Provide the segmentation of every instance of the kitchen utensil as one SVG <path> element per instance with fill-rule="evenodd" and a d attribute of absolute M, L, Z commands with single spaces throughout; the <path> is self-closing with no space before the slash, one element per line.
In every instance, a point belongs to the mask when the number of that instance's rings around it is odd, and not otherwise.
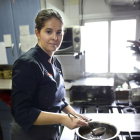
<path fill-rule="evenodd" d="M 88 126 L 92 133 L 92 135 L 97 136 L 101 136 L 105 133 L 106 129 L 105 127 L 99 127 L 94 129 L 89 126 L 91 125 L 88 125 Z M 71 113 L 68 113 L 69 118 L 71 114 L 73 116 L 76 118 L 78 117 Z"/>
<path fill-rule="evenodd" d="M 93 121 L 89 122 L 90 127 L 93 129 L 101 127 L 105 127 L 106 129 L 105 133 L 103 133 L 105 134 L 99 137 L 100 136 L 96 136 L 92 135 L 91 130 L 88 126 L 81 127 L 76 129 L 76 134 L 78 135 L 79 139 L 80 140 L 100 140 L 98 139 L 103 140 L 112 140 L 116 138 L 119 134 L 120 133 L 117 127 L 111 124 L 104 122 L 94 121 L 96 122 Z"/>
<path fill-rule="evenodd" d="M 94 136 L 101 136 L 105 133 L 106 129 L 105 127 L 100 127 L 93 129 L 89 126 L 89 127 L 91 131 Z"/>

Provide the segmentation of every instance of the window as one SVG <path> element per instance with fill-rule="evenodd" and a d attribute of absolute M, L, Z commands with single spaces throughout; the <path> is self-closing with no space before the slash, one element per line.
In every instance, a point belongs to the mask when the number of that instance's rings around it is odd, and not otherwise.
<path fill-rule="evenodd" d="M 127 40 L 135 40 L 136 30 L 136 20 L 132 19 L 134 20 L 125 20 L 111 21 L 111 48 L 110 65 L 110 71 L 113 73 L 132 73 L 134 68 L 132 56 L 131 51 L 127 46 L 130 46 L 130 43 L 127 42 Z"/>
<path fill-rule="evenodd" d="M 85 64 L 86 72 L 88 72 L 93 73 L 91 72 L 98 73 L 106 73 L 108 70 L 108 21 L 103 21 L 101 22 L 97 22 L 85 23 L 85 32 L 84 30 L 85 37 L 83 37 L 85 49 L 86 54 L 85 55 Z"/>
<path fill-rule="evenodd" d="M 84 27 L 82 31 L 82 46 L 84 46 L 85 54 L 85 66 L 86 72 L 95 73 L 105 73 L 109 72 L 114 73 L 128 73 L 133 72 L 133 65 L 131 57 L 132 56 L 131 52 L 129 48 L 126 47 L 130 45 L 127 41 L 128 40 L 135 40 L 136 30 L 136 20 L 134 19 L 130 19 L 128 20 L 121 20 L 111 21 L 105 20 L 107 21 L 91 22 L 86 22 Z"/>

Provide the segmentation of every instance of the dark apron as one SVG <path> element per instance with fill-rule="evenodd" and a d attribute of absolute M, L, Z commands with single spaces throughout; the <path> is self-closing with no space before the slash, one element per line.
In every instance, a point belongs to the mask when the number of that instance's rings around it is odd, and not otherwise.
<path fill-rule="evenodd" d="M 30 128 L 28 132 L 21 127 L 16 123 L 14 123 L 11 135 L 12 139 L 10 140 L 60 140 L 59 127 L 59 125 L 34 125 Z"/>
<path fill-rule="evenodd" d="M 52 125 L 32 125 L 32 126 L 29 130 L 29 131 L 24 130 L 24 129 L 15 122 L 13 126 L 12 132 L 11 135 L 12 140 L 60 140 L 60 124 Z M 61 107 L 58 107 L 62 105 L 58 102 L 58 100 L 62 100 L 64 97 L 64 93 L 63 93 L 65 89 L 64 88 L 64 81 L 62 76 L 60 70 L 52 65 L 53 70 L 54 74 L 54 79 L 57 83 L 57 90 L 55 94 L 56 99 L 50 109 L 53 110 L 55 111 L 53 112 L 59 112 Z"/>

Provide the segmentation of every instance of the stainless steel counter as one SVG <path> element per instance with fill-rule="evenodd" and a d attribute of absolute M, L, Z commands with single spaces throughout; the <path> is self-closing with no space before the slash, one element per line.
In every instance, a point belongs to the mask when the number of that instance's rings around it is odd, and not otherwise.
<path fill-rule="evenodd" d="M 140 131 L 140 114 L 87 114 L 86 116 L 90 118 L 94 121 L 98 121 L 107 122 L 113 124 L 118 127 L 119 130 L 122 131 L 132 131 L 130 132 L 134 131 L 137 132 L 135 131 Z"/>
<path fill-rule="evenodd" d="M 119 131 L 123 131 L 140 132 L 140 114 L 97 114 L 91 113 L 93 114 L 87 114 L 85 115 L 93 120 L 91 121 L 97 121 L 110 123 L 116 126 L 119 130 Z M 60 140 L 73 140 L 74 138 L 74 136 L 75 130 L 70 130 L 67 128 L 65 126 Z"/>

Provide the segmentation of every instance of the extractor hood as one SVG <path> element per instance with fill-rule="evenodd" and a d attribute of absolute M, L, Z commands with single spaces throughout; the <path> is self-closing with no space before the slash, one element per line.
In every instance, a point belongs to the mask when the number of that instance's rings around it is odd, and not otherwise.
<path fill-rule="evenodd" d="M 135 4 L 139 3 L 140 0 L 105 0 L 105 3 L 108 5 L 137 5 Z"/>

